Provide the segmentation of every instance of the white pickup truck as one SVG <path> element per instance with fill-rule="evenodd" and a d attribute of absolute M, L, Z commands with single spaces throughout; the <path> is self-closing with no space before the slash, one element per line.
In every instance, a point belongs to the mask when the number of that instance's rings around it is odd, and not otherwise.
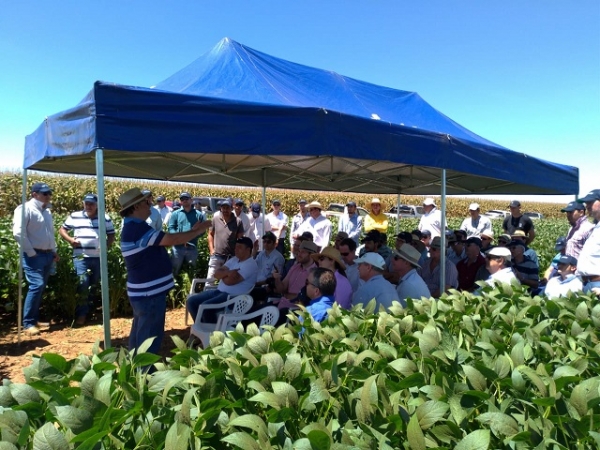
<path fill-rule="evenodd" d="M 400 218 L 420 218 L 425 212 L 422 206 L 408 205 L 399 205 L 399 214 Z M 392 218 L 396 218 L 398 215 L 398 208 L 395 206 L 391 208 L 389 212 L 385 213 L 388 217 Z"/>

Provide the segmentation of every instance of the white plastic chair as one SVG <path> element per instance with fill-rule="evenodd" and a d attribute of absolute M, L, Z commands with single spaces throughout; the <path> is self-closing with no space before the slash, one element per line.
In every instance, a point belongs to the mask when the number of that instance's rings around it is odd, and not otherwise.
<path fill-rule="evenodd" d="M 194 278 L 191 283 L 190 291 L 189 294 L 190 296 L 198 293 L 197 288 L 198 284 L 205 284 L 207 280 L 207 278 Z M 185 318 L 185 326 L 187 327 L 189 324 L 188 318 L 189 316 L 186 311 Z"/>
<path fill-rule="evenodd" d="M 274 306 L 267 306 L 251 313 L 242 315 L 226 314 L 220 314 L 216 326 L 216 330 L 224 332 L 235 330 L 236 327 L 239 322 L 257 318 L 258 317 L 262 317 L 258 326 L 260 330 L 263 325 L 276 325 L 280 314 L 278 307 Z"/>
<path fill-rule="evenodd" d="M 238 316 L 244 314 L 250 310 L 253 304 L 253 298 L 249 295 L 240 295 L 233 297 L 229 297 L 227 301 L 221 303 L 209 304 L 204 304 L 200 305 L 195 321 L 192 325 L 190 331 L 190 337 L 195 336 L 199 338 L 204 348 L 209 344 L 211 333 L 218 329 L 217 326 L 222 315 L 234 315 Z M 215 323 L 206 322 L 202 322 L 203 312 L 211 309 L 222 310 L 226 311 L 225 314 L 220 315 Z"/>

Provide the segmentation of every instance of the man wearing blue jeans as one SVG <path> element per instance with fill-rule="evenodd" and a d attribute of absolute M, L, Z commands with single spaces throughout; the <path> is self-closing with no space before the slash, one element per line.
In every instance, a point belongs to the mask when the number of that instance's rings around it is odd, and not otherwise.
<path fill-rule="evenodd" d="M 211 221 L 196 222 L 189 231 L 178 233 L 165 233 L 160 230 L 154 230 L 145 221 L 150 215 L 151 204 L 148 193 L 144 194 L 136 187 L 122 194 L 119 198 L 121 208 L 120 215 L 125 219 L 121 237 L 121 248 L 127 270 L 127 292 L 133 311 L 133 319 L 129 342 L 130 350 L 138 349 L 148 338 L 155 338 L 147 352 L 159 353 L 164 333 L 167 293 L 174 285 L 171 262 L 166 247 L 185 243 L 201 234 L 212 225 Z"/>
<path fill-rule="evenodd" d="M 49 278 L 53 262 L 58 261 L 57 248 L 54 233 L 52 216 L 49 210 L 52 190 L 46 183 L 36 182 L 32 187 L 32 198 L 24 205 L 20 205 L 14 210 L 13 234 L 19 245 L 23 258 L 22 263 L 25 276 L 29 284 L 29 288 L 25 299 L 23 313 L 23 325 L 25 332 L 31 335 L 38 335 L 42 326 L 47 328 L 48 324 L 39 322 L 39 312 L 42 296 Z"/>
<path fill-rule="evenodd" d="M 75 313 L 75 325 L 82 326 L 85 322 L 92 300 L 91 289 L 100 282 L 100 245 L 97 204 L 98 198 L 94 193 L 88 193 L 83 200 L 83 210 L 73 212 L 67 218 L 59 230 L 59 235 L 73 247 L 73 262 L 79 282 L 78 289 L 78 303 Z M 115 237 L 115 231 L 110 217 L 105 214 L 105 220 L 108 248 L 113 244 Z M 71 238 L 70 231 L 73 235 Z"/>
<path fill-rule="evenodd" d="M 192 204 L 192 196 L 187 192 L 182 192 L 179 197 L 182 205 L 181 209 L 172 212 L 169 218 L 168 229 L 169 233 L 176 233 L 189 231 L 196 222 L 201 222 L 205 221 L 205 214 L 200 210 L 195 209 Z M 174 276 L 176 276 L 179 272 L 185 260 L 193 269 L 196 264 L 198 256 L 198 238 L 202 233 L 184 244 L 173 246 L 171 252 L 171 258 Z"/>

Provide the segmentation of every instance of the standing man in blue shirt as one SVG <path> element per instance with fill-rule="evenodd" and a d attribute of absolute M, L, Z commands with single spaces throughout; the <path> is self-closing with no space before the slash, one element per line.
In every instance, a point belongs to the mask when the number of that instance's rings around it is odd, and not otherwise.
<path fill-rule="evenodd" d="M 177 233 L 186 232 L 192 229 L 195 223 L 199 222 L 201 223 L 206 220 L 204 212 L 193 207 L 191 195 L 187 192 L 182 192 L 179 197 L 182 205 L 181 209 L 172 212 L 169 220 L 168 229 L 169 233 Z M 201 233 L 182 244 L 173 246 L 171 253 L 171 259 L 174 276 L 177 276 L 185 260 L 194 269 L 198 256 L 198 238 L 205 233 Z"/>
<path fill-rule="evenodd" d="M 125 219 L 121 237 L 121 248 L 127 271 L 127 289 L 129 300 L 133 310 L 133 320 L 129 340 L 129 350 L 137 349 L 148 338 L 156 338 L 147 350 L 152 353 L 158 353 L 164 336 L 164 330 L 167 292 L 174 286 L 171 261 L 165 247 L 184 244 L 197 237 L 212 225 L 212 221 L 196 222 L 189 231 L 173 234 L 155 230 L 146 223 L 152 209 L 148 194 L 144 194 L 136 187 L 122 194 L 118 200 L 121 206 L 120 215 Z"/>
<path fill-rule="evenodd" d="M 83 203 L 84 209 L 70 214 L 59 230 L 59 235 L 73 247 L 73 262 L 78 278 L 78 303 L 75 313 L 75 325 L 81 326 L 85 324 L 86 319 L 92 299 L 92 288 L 100 282 L 100 244 L 97 203 L 99 198 L 92 192 L 84 196 Z M 105 214 L 105 220 L 107 239 L 107 248 L 111 246 L 115 239 L 115 231 L 110 217 Z M 71 238 L 70 231 L 73 235 Z"/>

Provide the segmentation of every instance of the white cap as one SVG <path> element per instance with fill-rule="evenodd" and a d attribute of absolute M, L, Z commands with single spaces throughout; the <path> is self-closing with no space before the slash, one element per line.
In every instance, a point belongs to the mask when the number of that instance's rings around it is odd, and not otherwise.
<path fill-rule="evenodd" d="M 469 206 L 469 210 L 478 210 L 480 209 L 480 205 L 477 203 L 471 203 Z"/>
<path fill-rule="evenodd" d="M 508 257 L 510 258 L 512 256 L 510 251 L 507 247 L 503 247 L 499 246 L 493 248 L 487 252 L 487 255 L 504 257 Z"/>
<path fill-rule="evenodd" d="M 382 256 L 377 253 L 373 252 L 368 252 L 361 257 L 354 260 L 356 264 L 364 263 L 369 264 L 381 270 L 385 269 L 385 261 Z"/>
<path fill-rule="evenodd" d="M 434 202 L 433 198 L 428 197 L 423 201 L 423 205 L 427 206 L 432 205 L 436 206 L 435 205 L 435 200 Z"/>

